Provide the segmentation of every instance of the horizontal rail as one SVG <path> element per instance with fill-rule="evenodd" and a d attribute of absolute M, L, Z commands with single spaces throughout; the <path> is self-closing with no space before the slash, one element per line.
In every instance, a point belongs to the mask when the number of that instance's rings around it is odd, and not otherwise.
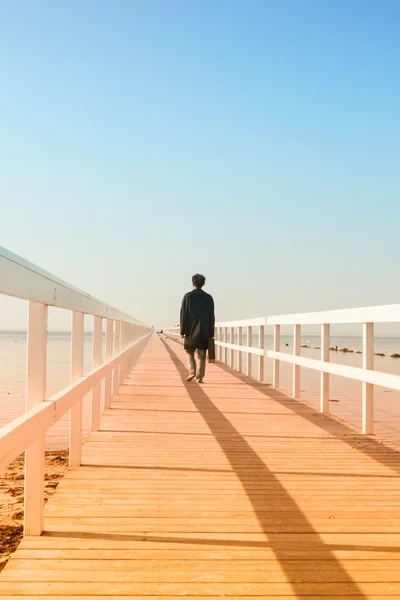
<path fill-rule="evenodd" d="M 216 328 L 229 327 L 227 328 L 234 327 L 234 328 L 241 327 L 247 327 L 252 326 L 250 327 L 265 326 L 266 324 L 266 317 L 261 317 L 257 318 L 234 321 L 221 322 L 217 322 L 215 325 Z"/>
<path fill-rule="evenodd" d="M 346 324 L 369 323 L 400 322 L 400 304 L 394 304 L 392 305 L 387 305 L 368 307 L 306 313 L 293 314 L 267 317 L 267 325 L 309 325 L 316 324 L 320 325 L 325 324 Z"/>
<path fill-rule="evenodd" d="M 225 348 L 246 353 L 253 354 L 260 356 L 264 356 L 265 354 L 265 350 L 259 348 L 246 346 L 235 344 L 223 342 L 216 340 L 215 341 L 215 345 L 219 347 Z"/>
<path fill-rule="evenodd" d="M 280 371 L 280 362 L 286 362 L 293 366 L 292 395 L 297 399 L 300 395 L 300 368 L 312 369 L 320 373 L 321 380 L 320 395 L 320 412 L 329 414 L 329 375 L 335 375 L 362 382 L 362 431 L 366 434 L 373 434 L 373 387 L 378 386 L 400 391 L 400 376 L 374 370 L 374 323 L 393 323 L 400 322 L 400 304 L 386 305 L 265 317 L 233 321 L 217 322 L 215 328 L 215 339 L 217 359 L 241 372 L 245 371 L 247 375 L 252 375 L 251 355 L 258 355 L 258 380 L 263 381 L 264 358 L 273 360 L 272 386 L 279 389 Z M 330 362 L 330 328 L 331 324 L 359 324 L 363 329 L 362 368 L 349 366 Z M 320 325 L 321 331 L 320 360 L 300 356 L 301 348 L 301 325 Z M 281 326 L 293 326 L 293 354 L 284 353 L 280 351 Z M 264 351 L 264 340 L 265 326 L 272 326 L 274 331 L 274 341 L 273 350 Z M 258 349 L 253 346 L 253 328 L 258 328 Z M 169 335 L 178 335 L 179 328 L 170 328 Z M 244 331 L 247 338 L 247 345 L 243 346 Z M 242 355 L 247 355 L 244 361 Z"/>
<path fill-rule="evenodd" d="M 261 326 L 266 325 L 266 317 L 257 318 L 234 321 L 218 322 L 215 323 L 215 328 L 230 327 L 238 327 L 257 326 Z M 171 332 L 176 331 L 180 332 L 180 327 L 176 326 L 174 327 L 170 327 L 163 330 L 164 332 L 168 331 Z"/>
<path fill-rule="evenodd" d="M 0 430 L 0 470 L 5 468 L 25 450 L 25 478 L 24 529 L 25 535 L 41 535 L 43 528 L 45 435 L 49 428 L 68 412 L 70 413 L 69 432 L 69 466 L 80 466 L 82 453 L 82 403 L 84 396 L 91 392 L 91 431 L 99 431 L 102 410 L 110 408 L 112 395 L 118 392 L 118 387 L 132 366 L 137 353 L 142 351 L 153 330 L 150 326 L 70 285 L 62 280 L 0 246 L 0 294 L 16 297 L 28 301 L 26 390 L 26 413 Z M 47 337 L 48 306 L 68 309 L 71 313 L 71 384 L 46 401 Z M 84 314 L 93 315 L 92 360 L 92 370 L 84 375 Z M 106 355 L 103 361 L 103 324 L 106 330 Z M 104 379 L 104 389 L 101 385 Z"/>
<path fill-rule="evenodd" d="M 100 366 L 94 369 L 45 401 L 39 404 L 0 429 L 0 472 L 4 470 L 10 463 L 30 446 L 34 440 L 43 434 L 68 412 L 73 406 L 77 402 L 88 393 L 118 366 L 128 358 L 140 344 L 147 340 L 150 333 L 137 340 L 134 344 Z"/>
<path fill-rule="evenodd" d="M 267 351 L 267 357 L 276 360 L 278 360 L 306 368 L 333 375 L 340 376 L 378 386 L 400 391 L 400 377 L 396 375 L 368 369 L 364 369 L 356 367 L 323 361 L 279 352 Z"/>
<path fill-rule="evenodd" d="M 56 407 L 54 402 L 44 401 L 0 429 L 0 472 L 4 471 L 14 459 L 21 455 L 32 443 L 35 439 L 46 432 L 55 422 L 54 414 L 55 416 Z"/>
<path fill-rule="evenodd" d="M 0 294 L 7 295 L 27 300 L 32 300 L 47 305 L 76 311 L 101 317 L 138 325 L 150 328 L 142 322 L 78 289 L 0 246 Z"/>
<path fill-rule="evenodd" d="M 265 355 L 265 350 L 253 347 L 228 343 L 217 340 L 215 340 L 215 344 L 217 347 L 221 347 L 233 350 L 241 351 L 241 352 L 253 354 L 261 356 Z M 180 337 L 180 333 L 176 333 L 179 331 L 179 328 L 171 328 L 163 330 L 164 334 L 173 336 Z M 258 318 L 257 320 L 252 320 L 259 322 Z M 216 328 L 220 326 L 216 325 Z"/>

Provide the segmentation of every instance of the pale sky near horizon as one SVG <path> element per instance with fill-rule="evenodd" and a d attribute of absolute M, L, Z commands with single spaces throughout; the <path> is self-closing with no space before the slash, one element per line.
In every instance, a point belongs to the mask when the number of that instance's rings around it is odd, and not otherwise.
<path fill-rule="evenodd" d="M 57 1 L 0 0 L 1 133 L 0 138 L 0 245 L 112 305 L 158 327 L 178 323 L 181 296 L 190 288 L 191 275 L 199 270 L 207 276 L 207 290 L 214 295 L 218 320 L 400 302 L 398 269 L 400 201 L 399 186 L 400 162 L 400 3 L 393 0 L 260 1 L 160 0 L 61 0 Z M 15 302 L 2 299 L 0 303 L 0 328 L 20 327 L 24 312 Z M 62 326 L 63 318 L 55 316 L 53 326 Z"/>

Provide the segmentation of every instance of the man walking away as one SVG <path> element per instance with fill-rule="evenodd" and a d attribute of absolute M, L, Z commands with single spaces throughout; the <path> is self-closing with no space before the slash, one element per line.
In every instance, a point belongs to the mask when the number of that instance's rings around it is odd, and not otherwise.
<path fill-rule="evenodd" d="M 180 332 L 182 337 L 185 338 L 184 347 L 188 357 L 189 371 L 189 376 L 186 381 L 190 381 L 196 377 L 199 383 L 202 383 L 205 374 L 206 358 L 206 354 L 208 347 L 209 339 L 214 337 L 214 327 L 215 323 L 214 306 L 213 297 L 202 290 L 206 280 L 202 274 L 197 274 L 192 277 L 193 290 L 185 295 L 182 302 L 180 318 Z M 194 354 L 197 349 L 199 361 L 199 368 L 197 368 Z"/>

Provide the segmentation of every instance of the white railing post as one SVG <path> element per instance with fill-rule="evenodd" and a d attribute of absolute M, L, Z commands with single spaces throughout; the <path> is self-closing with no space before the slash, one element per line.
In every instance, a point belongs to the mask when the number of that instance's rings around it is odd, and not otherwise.
<path fill-rule="evenodd" d="M 295 364 L 293 366 L 293 397 L 296 398 L 300 397 L 300 366 Z M 294 328 L 293 351 L 294 356 L 300 356 L 301 325 L 295 325 Z"/>
<path fill-rule="evenodd" d="M 125 323 L 125 349 L 128 349 L 130 345 L 130 325 L 129 323 Z M 129 364 L 130 358 L 131 357 L 127 356 L 124 361 L 125 367 L 125 378 L 128 374 L 129 370 Z"/>
<path fill-rule="evenodd" d="M 132 343 L 132 326 L 131 324 L 127 324 L 127 347 L 131 347 Z M 130 376 L 129 375 L 131 368 L 131 356 L 127 356 L 129 357 L 126 360 L 126 376 Z"/>
<path fill-rule="evenodd" d="M 238 356 L 238 371 L 241 372 L 243 371 L 243 352 L 239 349 Z M 238 332 L 238 345 L 241 346 L 243 345 L 243 328 L 239 325 Z"/>
<path fill-rule="evenodd" d="M 231 348 L 230 353 L 230 366 L 233 370 L 234 366 L 234 358 L 235 352 L 233 348 Z M 232 327 L 230 329 L 230 342 L 233 346 L 234 344 L 234 335 L 235 329 L 236 328 Z"/>
<path fill-rule="evenodd" d="M 217 346 L 217 352 L 218 350 L 217 359 L 218 361 L 222 361 L 222 350 L 221 346 Z M 219 326 L 216 331 L 217 331 L 217 337 L 218 341 L 222 342 L 222 330 Z"/>
<path fill-rule="evenodd" d="M 374 396 L 373 384 L 362 382 L 362 430 L 363 434 L 373 434 L 373 394 Z M 374 323 L 363 323 L 363 369 L 374 369 Z"/>
<path fill-rule="evenodd" d="M 264 354 L 259 356 L 258 357 L 258 380 L 263 382 L 264 378 Z M 264 350 L 264 326 L 260 324 L 259 329 L 259 349 Z"/>
<path fill-rule="evenodd" d="M 247 368 L 246 372 L 247 376 L 251 376 L 252 370 L 252 354 L 248 351 L 246 361 L 247 359 Z M 252 347 L 252 326 L 248 326 L 247 329 L 247 345 L 248 347 Z"/>
<path fill-rule="evenodd" d="M 47 306 L 33 301 L 29 301 L 27 349 L 26 409 L 27 411 L 36 406 L 45 400 L 46 386 L 47 340 Z M 29 536 L 40 536 L 43 530 L 44 496 L 44 472 L 45 450 L 45 436 L 41 435 L 25 452 L 25 490 L 24 535 Z"/>
<path fill-rule="evenodd" d="M 273 388 L 279 388 L 280 382 L 280 361 L 277 359 L 273 359 Z M 274 352 L 280 352 L 280 325 L 274 325 Z"/>
<path fill-rule="evenodd" d="M 102 318 L 95 315 L 94 320 L 92 348 L 92 367 L 95 368 L 101 365 L 102 361 Z M 91 431 L 95 432 L 99 431 L 100 425 L 100 384 L 97 384 L 92 391 L 92 400 L 91 423 Z"/>
<path fill-rule="evenodd" d="M 126 323 L 121 323 L 121 351 L 124 351 L 126 348 Z M 123 384 L 126 373 L 126 358 L 124 358 L 121 364 L 121 381 L 120 379 L 121 384 Z"/>
<path fill-rule="evenodd" d="M 115 321 L 115 325 L 114 348 L 114 356 L 118 355 L 121 350 L 121 321 Z M 113 386 L 113 395 L 118 394 L 118 386 L 120 382 L 120 365 L 116 365 L 114 369 Z"/>
<path fill-rule="evenodd" d="M 224 363 L 227 364 L 228 364 L 228 349 L 226 346 L 224 349 Z M 224 330 L 224 342 L 227 343 L 228 343 L 228 327 L 225 327 Z"/>
<path fill-rule="evenodd" d="M 320 412 L 325 414 L 329 413 L 329 373 L 321 372 L 320 379 Z M 321 361 L 329 362 L 330 358 L 330 324 L 321 324 Z"/>
<path fill-rule="evenodd" d="M 135 341 L 135 326 L 133 323 L 131 326 L 131 346 L 133 346 Z M 130 360 L 130 371 L 132 370 L 134 362 L 134 357 L 132 353 Z"/>
<path fill-rule="evenodd" d="M 82 377 L 83 373 L 84 341 L 84 314 L 73 310 L 72 317 L 72 334 L 71 345 L 72 349 L 71 372 L 71 383 Z M 69 462 L 70 466 L 80 466 L 81 462 L 82 440 L 82 406 L 83 402 L 81 397 L 70 410 L 69 452 Z"/>
<path fill-rule="evenodd" d="M 126 347 L 126 324 L 123 322 L 121 322 L 121 351 L 124 351 Z M 119 380 L 120 384 L 124 384 L 123 383 L 126 372 L 125 367 L 126 369 L 126 361 L 125 359 L 121 361 L 120 368 L 120 378 Z"/>
<path fill-rule="evenodd" d="M 131 324 L 127 323 L 126 326 L 126 346 L 128 349 L 131 345 Z M 126 359 L 126 376 L 130 375 L 129 374 L 130 368 L 130 361 L 131 359 L 129 355 Z"/>
<path fill-rule="evenodd" d="M 106 361 L 110 360 L 113 356 L 113 320 L 107 318 L 106 327 Z M 105 377 L 105 391 L 104 408 L 109 409 L 111 405 L 112 387 L 112 371 Z"/>

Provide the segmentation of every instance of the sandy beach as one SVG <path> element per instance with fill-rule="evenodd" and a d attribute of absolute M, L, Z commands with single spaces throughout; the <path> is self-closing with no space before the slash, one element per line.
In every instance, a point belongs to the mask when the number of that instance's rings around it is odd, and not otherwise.
<path fill-rule="evenodd" d="M 10 556 L 16 549 L 22 537 L 23 531 L 24 505 L 24 454 L 12 463 L 4 473 L 0 475 L 0 571 L 4 568 Z M 65 451 L 46 451 L 45 478 L 45 503 L 54 492 L 60 480 L 67 469 L 68 463 L 68 453 Z"/>

